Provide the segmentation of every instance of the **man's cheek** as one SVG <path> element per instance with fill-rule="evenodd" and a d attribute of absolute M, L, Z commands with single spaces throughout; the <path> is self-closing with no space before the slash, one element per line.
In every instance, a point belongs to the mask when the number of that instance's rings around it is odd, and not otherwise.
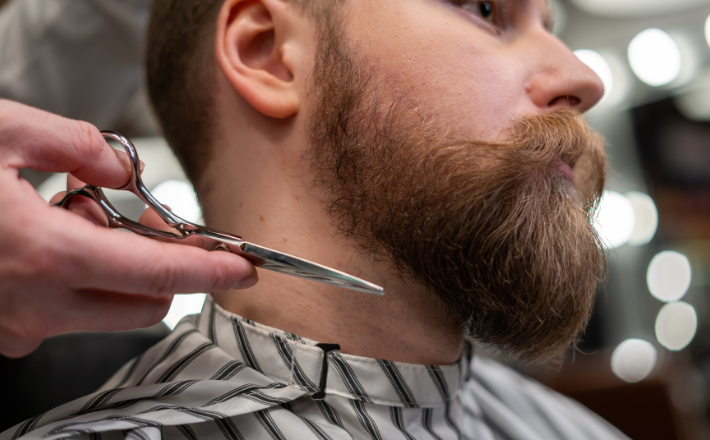
<path fill-rule="evenodd" d="M 434 25 L 437 18 L 436 13 L 425 20 L 420 16 L 400 18 L 411 25 L 400 27 L 390 25 L 379 28 L 371 23 L 367 24 L 379 30 L 360 35 L 365 25 L 351 28 L 350 37 L 361 55 L 361 65 L 367 70 L 377 72 L 378 93 L 385 101 L 396 100 L 402 96 L 414 96 L 425 111 L 434 111 L 447 121 L 447 128 L 463 131 L 473 137 L 492 140 L 504 131 L 513 116 L 528 111 L 524 106 L 525 87 L 520 62 L 508 54 L 501 45 L 491 41 L 491 36 L 472 29 L 470 23 L 445 21 L 440 26 Z M 382 17 L 371 17 L 376 21 Z"/>
<path fill-rule="evenodd" d="M 471 68 L 460 75 L 454 75 L 441 78 L 436 87 L 425 95 L 430 100 L 428 108 L 437 109 L 446 116 L 449 128 L 459 130 L 473 138 L 490 141 L 497 140 L 511 125 L 513 118 L 519 114 L 524 114 L 521 92 L 525 88 L 502 60 L 493 60 L 489 58 L 480 60 L 475 71 Z"/>

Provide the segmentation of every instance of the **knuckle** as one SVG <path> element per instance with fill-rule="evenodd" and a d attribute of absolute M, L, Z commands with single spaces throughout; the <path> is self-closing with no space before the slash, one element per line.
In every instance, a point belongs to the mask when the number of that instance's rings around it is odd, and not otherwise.
<path fill-rule="evenodd" d="M 156 324 L 163 320 L 167 314 L 169 310 L 172 303 L 173 295 L 170 296 L 157 299 L 159 300 L 154 301 L 150 308 L 150 313 L 146 314 L 145 320 L 141 325 L 144 327 L 148 327 Z"/>
<path fill-rule="evenodd" d="M 2 269 L 0 275 L 4 281 L 12 280 L 14 285 L 35 286 L 41 280 L 52 279 L 55 283 L 60 281 L 56 276 L 61 259 L 52 248 L 45 247 L 25 231 L 18 231 L 12 239 L 0 241 L 2 247 L 12 246 L 15 250 L 11 258 L 2 258 Z M 27 231 L 33 231 L 40 230 L 30 222 L 25 223 Z"/>
<path fill-rule="evenodd" d="M 26 264 L 24 264 L 28 272 L 26 278 L 31 280 L 30 276 L 39 277 L 46 279 L 52 279 L 56 283 L 63 281 L 61 274 L 64 270 L 71 268 L 73 265 L 72 259 L 55 251 L 55 249 L 40 248 L 38 244 L 26 254 Z"/>
<path fill-rule="evenodd" d="M 230 288 L 238 281 L 228 269 L 223 265 L 217 265 L 212 268 L 211 278 L 212 282 L 209 290 L 218 289 L 226 289 Z"/>
<path fill-rule="evenodd" d="M 0 354 L 11 359 L 17 359 L 22 358 L 30 354 L 38 348 L 44 340 L 39 338 L 39 340 L 16 342 L 18 341 L 0 341 Z"/>
<path fill-rule="evenodd" d="M 5 99 L 0 98 L 0 123 L 4 122 L 8 119 L 20 112 L 26 107 L 21 104 Z"/>
<path fill-rule="evenodd" d="M 163 256 L 154 261 L 151 273 L 154 273 L 149 289 L 149 293 L 153 295 L 160 296 L 172 294 L 176 293 L 176 290 L 180 283 L 182 277 L 172 261 Z"/>
<path fill-rule="evenodd" d="M 3 339 L 8 340 L 20 340 L 22 337 L 21 331 L 18 326 L 18 325 L 22 323 L 19 323 L 15 314 L 11 314 L 10 316 L 3 316 L 3 319 L 0 320 L 0 334 L 3 335 Z"/>
<path fill-rule="evenodd" d="M 0 332 L 3 336 L 2 339 L 20 343 L 29 341 L 33 341 L 44 338 L 49 335 L 47 330 L 40 320 L 28 313 L 18 313 L 11 317 L 4 317 L 0 323 Z"/>
<path fill-rule="evenodd" d="M 9 347 L 5 346 L 0 346 L 0 353 L 6 357 L 12 359 L 19 359 L 24 357 L 32 353 L 41 343 L 41 340 L 36 343 L 32 344 L 24 344 L 19 347 L 15 345 Z"/>
<path fill-rule="evenodd" d="M 28 137 L 32 137 L 32 133 L 28 133 L 23 128 L 23 123 L 27 118 L 25 106 L 5 99 L 0 99 L 0 143 L 3 147 L 0 151 L 0 159 L 4 163 L 8 157 L 14 156 L 10 153 L 17 153 L 18 148 L 24 141 Z"/>
<path fill-rule="evenodd" d="M 0 123 L 4 118 L 8 113 L 10 105 L 11 107 L 11 102 L 5 99 L 0 98 Z"/>
<path fill-rule="evenodd" d="M 104 149 L 104 144 L 103 137 L 97 128 L 88 122 L 76 120 L 69 124 L 70 130 L 70 138 L 76 152 L 89 159 L 94 159 L 101 155 Z"/>

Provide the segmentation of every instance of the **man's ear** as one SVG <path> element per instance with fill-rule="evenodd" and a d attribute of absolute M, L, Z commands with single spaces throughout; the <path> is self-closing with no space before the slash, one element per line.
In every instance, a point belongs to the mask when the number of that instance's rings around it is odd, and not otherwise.
<path fill-rule="evenodd" d="M 298 88 L 294 80 L 292 69 L 288 62 L 288 57 L 285 53 L 289 27 L 285 22 L 290 11 L 285 3 L 279 0 L 226 0 L 222 7 L 218 19 L 216 37 L 216 53 L 217 61 L 224 75 L 232 86 L 253 108 L 267 116 L 275 118 L 286 118 L 295 114 L 299 108 Z"/>

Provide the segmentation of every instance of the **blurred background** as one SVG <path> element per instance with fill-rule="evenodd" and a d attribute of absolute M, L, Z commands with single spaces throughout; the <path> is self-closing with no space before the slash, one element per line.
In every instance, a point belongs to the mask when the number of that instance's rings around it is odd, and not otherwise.
<path fill-rule="evenodd" d="M 596 224 L 608 247 L 608 277 L 605 285 L 599 289 L 595 314 L 577 350 L 558 368 L 524 368 L 529 374 L 584 403 L 635 439 L 710 439 L 707 420 L 710 413 L 710 242 L 710 0 L 676 0 L 672 2 L 649 0 L 550 0 L 557 19 L 555 33 L 601 77 L 607 91 L 602 102 L 586 115 L 591 125 L 607 139 L 611 172 Z"/>
<path fill-rule="evenodd" d="M 513 365 L 544 383 L 582 402 L 635 439 L 710 439 L 710 197 L 710 0 L 549 0 L 556 19 L 555 33 L 600 76 L 607 90 L 603 101 L 586 115 L 591 125 L 607 139 L 611 174 L 595 224 L 607 243 L 608 269 L 606 284 L 599 289 L 595 314 L 578 347 L 558 366 Z M 156 197 L 186 219 L 200 222 L 200 211 L 190 186 L 161 136 L 149 108 L 143 84 L 141 61 L 150 0 L 0 0 L 0 96 L 118 131 L 134 139 L 145 166 L 144 180 Z M 26 377 L 30 383 L 0 384 L 3 397 L 26 395 L 28 387 L 39 387 L 37 373 L 57 389 L 55 397 L 36 397 L 0 411 L 0 431 L 43 410 L 92 391 L 106 379 L 70 365 L 79 350 L 107 351 L 102 370 L 114 369 L 165 335 L 185 314 L 199 312 L 205 295 L 178 295 L 163 325 L 113 340 L 114 335 L 65 336 L 48 340 L 38 352 L 22 360 L 0 360 L 0 377 Z M 46 199 L 65 188 L 65 176 L 26 170 L 21 172 Z M 144 208 L 141 202 L 122 193 L 111 195 L 119 210 L 136 218 Z M 85 387 L 77 390 L 75 379 Z"/>

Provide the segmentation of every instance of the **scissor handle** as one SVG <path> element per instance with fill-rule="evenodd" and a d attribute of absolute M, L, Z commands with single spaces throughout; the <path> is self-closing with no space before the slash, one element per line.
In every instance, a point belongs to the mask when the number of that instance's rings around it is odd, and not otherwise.
<path fill-rule="evenodd" d="M 168 226 L 175 228 L 181 225 L 187 225 L 192 224 L 178 216 L 167 209 L 152 195 L 143 182 L 140 173 L 140 162 L 136 148 L 132 142 L 126 137 L 119 133 L 109 130 L 105 130 L 100 133 L 106 138 L 113 139 L 121 145 L 129 156 L 131 163 L 131 176 L 128 182 L 122 187 L 116 189 L 130 191 L 142 200 L 148 206 L 154 210 Z"/>
<path fill-rule="evenodd" d="M 196 246 L 208 250 L 227 250 L 241 254 L 239 249 L 243 242 L 240 237 L 215 231 L 200 225 L 194 224 L 180 217 L 164 207 L 150 192 L 144 184 L 140 176 L 140 162 L 136 148 L 129 139 L 117 132 L 106 130 L 101 132 L 104 137 L 115 140 L 126 150 L 131 162 L 131 175 L 129 181 L 123 186 L 115 190 L 123 190 L 132 192 L 157 213 L 166 224 L 176 232 L 157 230 L 141 224 L 122 215 L 109 201 L 100 187 L 90 185 L 68 192 L 63 199 L 55 204 L 66 209 L 71 199 L 76 196 L 83 196 L 96 201 L 107 215 L 110 228 L 124 228 L 141 235 L 165 241 Z M 255 260 L 255 264 L 262 261 Z"/>
<path fill-rule="evenodd" d="M 90 199 L 96 202 L 103 210 L 107 214 L 108 222 L 108 226 L 112 228 L 124 228 L 144 236 L 160 239 L 164 241 L 172 241 L 179 240 L 182 234 L 154 229 L 134 221 L 120 214 L 107 199 L 101 188 L 91 185 L 86 186 L 70 191 L 58 202 L 53 205 L 66 208 L 73 197 L 82 196 Z"/>

